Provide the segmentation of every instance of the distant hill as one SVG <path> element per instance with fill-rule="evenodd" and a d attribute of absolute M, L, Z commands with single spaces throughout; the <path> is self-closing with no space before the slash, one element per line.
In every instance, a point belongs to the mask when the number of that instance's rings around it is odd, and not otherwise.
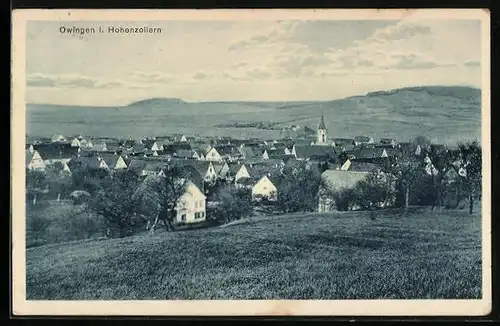
<path fill-rule="evenodd" d="M 50 135 L 56 132 L 67 134 L 79 133 L 98 136 L 137 137 L 153 136 L 168 133 L 196 133 L 202 135 L 269 138 L 297 135 L 290 131 L 280 131 L 292 125 L 299 126 L 302 131 L 306 127 L 316 130 L 321 115 L 324 115 L 329 137 L 353 137 L 357 135 L 368 134 L 375 138 L 392 137 L 401 140 L 408 140 L 419 135 L 425 135 L 433 141 L 454 144 L 459 140 L 481 139 L 481 90 L 475 88 L 458 86 L 421 86 L 374 92 L 332 101 L 248 102 L 186 102 L 181 99 L 169 98 L 152 98 L 134 102 L 122 107 L 106 108 L 92 107 L 28 104 L 28 134 L 40 136 Z M 251 127 L 258 126 L 260 122 L 273 125 L 273 129 L 267 130 Z"/>
<path fill-rule="evenodd" d="M 127 107 L 148 106 L 155 106 L 153 107 L 162 106 L 169 106 L 173 105 L 186 104 L 186 102 L 181 99 L 177 98 L 149 98 L 151 99 L 146 99 L 133 102 L 127 105 Z"/>

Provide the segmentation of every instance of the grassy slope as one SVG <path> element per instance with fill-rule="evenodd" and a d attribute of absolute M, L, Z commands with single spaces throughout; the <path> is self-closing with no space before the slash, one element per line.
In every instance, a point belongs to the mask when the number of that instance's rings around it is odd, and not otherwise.
<path fill-rule="evenodd" d="M 481 219 L 479 215 L 469 216 L 464 212 L 449 211 L 441 213 L 421 213 L 404 217 L 387 213 L 379 214 L 376 220 L 370 220 L 367 213 L 352 212 L 346 213 L 302 214 L 282 216 L 224 227 L 112 240 L 90 241 L 38 247 L 27 250 L 27 299 L 302 299 L 443 298 L 477 298 L 481 296 Z"/>
<path fill-rule="evenodd" d="M 116 108 L 55 107 L 48 105 L 28 105 L 28 133 L 32 135 L 52 135 L 56 129 L 63 134 L 72 134 L 79 133 L 98 136 L 134 137 L 155 136 L 167 133 L 199 133 L 205 135 L 217 135 L 272 138 L 281 136 L 279 131 L 273 131 L 256 129 L 214 128 L 216 124 L 253 121 L 278 122 L 282 127 L 292 123 L 316 128 L 320 115 L 324 114 L 330 137 L 352 137 L 362 134 L 369 134 L 376 138 L 389 137 L 405 140 L 424 134 L 436 142 L 454 143 L 458 140 L 480 138 L 481 113 L 480 106 L 480 93 L 477 89 L 461 87 L 422 87 L 397 90 L 324 102 L 297 102 L 283 103 L 261 102 L 216 102 L 171 104 L 171 102 L 146 101 L 130 107 Z"/>

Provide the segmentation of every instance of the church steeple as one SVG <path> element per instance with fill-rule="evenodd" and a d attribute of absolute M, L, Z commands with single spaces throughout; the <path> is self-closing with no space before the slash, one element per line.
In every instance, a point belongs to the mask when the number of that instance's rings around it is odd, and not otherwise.
<path fill-rule="evenodd" d="M 325 124 L 323 114 L 321 117 L 320 123 L 318 127 L 317 134 L 317 142 L 315 142 L 319 145 L 323 145 L 327 143 L 327 129 Z"/>
<path fill-rule="evenodd" d="M 325 127 L 324 118 L 322 114 L 320 122 L 318 129 L 319 130 L 326 130 L 326 125 Z"/>

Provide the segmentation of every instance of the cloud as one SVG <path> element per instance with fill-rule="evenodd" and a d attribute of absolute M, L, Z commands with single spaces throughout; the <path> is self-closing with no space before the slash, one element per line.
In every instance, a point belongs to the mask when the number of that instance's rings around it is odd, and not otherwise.
<path fill-rule="evenodd" d="M 421 54 L 411 53 L 399 53 L 397 54 L 392 54 L 388 56 L 388 63 L 381 65 L 381 68 L 388 69 L 406 70 L 407 69 L 432 69 L 442 67 L 447 67 L 456 66 L 456 63 L 444 62 L 439 62 L 427 56 Z"/>
<path fill-rule="evenodd" d="M 136 71 L 131 74 L 130 77 L 132 80 L 141 83 L 159 83 L 163 84 L 164 83 L 168 84 L 176 81 L 179 78 L 176 76 L 171 74 L 155 72 L 148 72 Z"/>
<path fill-rule="evenodd" d="M 81 88 L 92 89 L 115 88 L 126 86 L 124 82 L 117 80 L 110 80 L 78 75 L 47 75 L 39 73 L 36 73 L 27 75 L 27 87 L 50 88 Z"/>
<path fill-rule="evenodd" d="M 279 21 L 274 24 L 268 28 L 258 33 L 242 39 L 237 40 L 230 44 L 228 50 L 230 51 L 243 50 L 241 49 L 260 47 L 273 47 L 277 43 L 289 41 L 293 38 L 293 32 L 296 27 L 301 22 L 295 21 Z"/>
<path fill-rule="evenodd" d="M 480 61 L 474 60 L 468 60 L 463 63 L 464 66 L 469 67 L 479 67 L 481 65 Z"/>
<path fill-rule="evenodd" d="M 428 35 L 432 33 L 430 26 L 421 25 L 404 21 L 402 21 L 397 24 L 380 29 L 375 32 L 371 38 L 372 41 L 379 42 L 386 41 L 390 41 L 413 38 L 413 37 L 421 35 Z"/>

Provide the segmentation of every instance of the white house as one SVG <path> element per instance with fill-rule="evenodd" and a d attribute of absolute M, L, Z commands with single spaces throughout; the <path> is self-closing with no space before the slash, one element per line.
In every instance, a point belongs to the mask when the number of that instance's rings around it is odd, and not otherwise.
<path fill-rule="evenodd" d="M 271 201 L 275 201 L 277 200 L 278 192 L 276 187 L 268 177 L 269 176 L 265 175 L 252 187 L 251 193 L 252 191 L 252 200 L 257 201 L 263 198 L 266 198 Z"/>
<path fill-rule="evenodd" d="M 45 165 L 44 161 L 40 155 L 36 150 L 30 151 L 31 150 L 26 150 L 26 169 L 31 170 L 36 170 L 41 171 L 45 170 Z"/>
<path fill-rule="evenodd" d="M 269 156 L 267 150 L 264 150 L 263 154 L 262 155 L 262 159 L 264 160 L 268 160 L 269 158 Z"/>
<path fill-rule="evenodd" d="M 175 208 L 176 212 L 176 223 L 187 223 L 189 224 L 194 223 L 201 222 L 206 220 L 206 197 L 200 189 L 192 182 L 188 182 L 185 193 L 178 199 L 177 204 Z"/>
<path fill-rule="evenodd" d="M 79 147 L 81 146 L 80 139 L 77 137 L 76 137 L 72 140 L 71 145 L 73 147 Z"/>
<path fill-rule="evenodd" d="M 244 178 L 249 178 L 251 177 L 248 171 L 248 170 L 244 164 L 238 169 L 238 170 L 236 174 L 235 175 L 234 180 L 236 183 L 239 179 Z"/>
<path fill-rule="evenodd" d="M 89 139 L 82 139 L 80 140 L 79 141 L 79 145 L 80 143 L 79 147 L 88 149 L 92 149 L 94 145 L 93 144 L 91 140 Z"/>
<path fill-rule="evenodd" d="M 218 152 L 215 147 L 211 147 L 208 151 L 205 156 L 205 160 L 209 161 L 216 162 L 222 161 L 222 157 Z"/>

